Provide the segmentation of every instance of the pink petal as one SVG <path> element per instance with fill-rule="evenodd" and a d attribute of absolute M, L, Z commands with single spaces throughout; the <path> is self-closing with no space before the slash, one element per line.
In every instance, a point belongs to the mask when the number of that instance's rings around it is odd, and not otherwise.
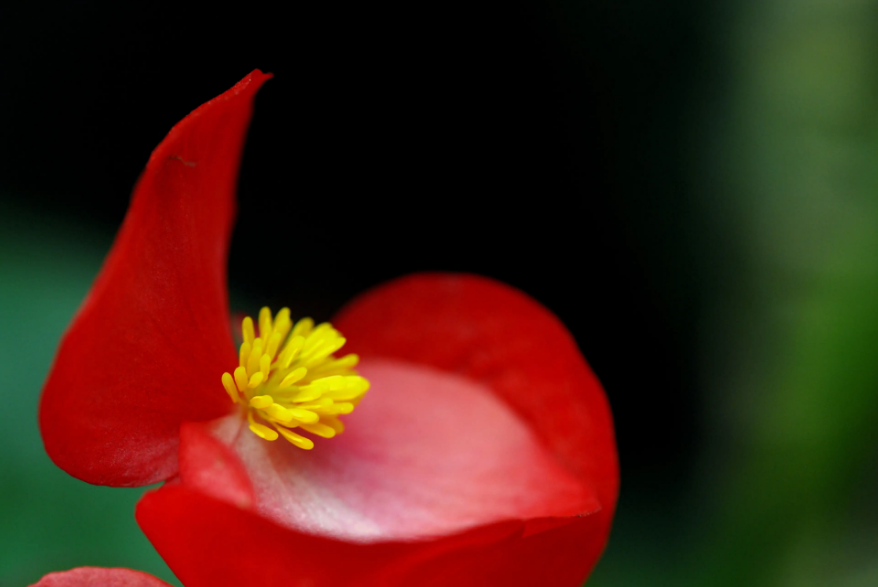
<path fill-rule="evenodd" d="M 275 522 L 298 531 L 345 540 L 362 542 L 418 539 L 446 535 L 501 521 L 573 516 L 592 513 L 601 508 L 593 491 L 562 467 L 521 420 L 487 388 L 471 380 L 426 366 L 391 360 L 364 361 L 359 370 L 373 385 L 354 413 L 344 418 L 347 431 L 333 439 L 318 439 L 312 451 L 302 451 L 281 440 L 266 442 L 242 427 L 240 417 L 229 417 L 216 426 L 215 433 L 231 443 L 247 470 L 255 490 L 257 511 Z M 539 526 L 525 530 L 526 534 L 548 529 L 554 523 L 541 521 Z"/>
<path fill-rule="evenodd" d="M 618 493 L 619 473 L 611 412 L 603 389 L 562 322 L 537 301 L 509 285 L 477 275 L 445 273 L 417 273 L 386 282 L 356 297 L 331 321 L 348 339 L 345 349 L 366 358 L 396 359 L 427 365 L 484 383 L 506 404 L 512 408 L 542 440 L 553 454 L 582 481 L 596 489 L 608 533 Z"/>

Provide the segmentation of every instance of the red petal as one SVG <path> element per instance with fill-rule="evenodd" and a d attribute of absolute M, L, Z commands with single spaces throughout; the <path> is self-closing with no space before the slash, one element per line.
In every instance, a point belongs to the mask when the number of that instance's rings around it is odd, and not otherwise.
<path fill-rule="evenodd" d="M 280 586 L 295 584 L 313 587 L 390 587 L 429 586 L 484 587 L 488 585 L 502 585 L 510 587 L 577 587 L 582 581 L 581 564 L 570 561 L 571 549 L 576 556 L 588 558 L 603 547 L 597 515 L 578 518 L 568 525 L 523 538 L 523 523 L 510 521 L 477 528 L 461 534 L 423 542 L 390 542 L 359 544 L 300 533 L 277 525 L 264 518 L 180 485 L 166 485 L 159 490 L 146 493 L 137 507 L 137 521 L 163 558 L 187 587 L 236 587 L 241 585 Z"/>
<path fill-rule="evenodd" d="M 196 423 L 186 422 L 180 428 L 180 451 L 179 466 L 180 480 L 189 487 L 243 508 L 248 508 L 254 505 L 255 499 L 253 487 L 243 464 L 237 456 L 217 439 L 205 431 L 202 426 Z"/>
<path fill-rule="evenodd" d="M 39 419 L 46 450 L 55 463 L 74 476 L 91 483 L 121 486 L 142 485 L 168 478 L 175 473 L 180 422 L 213 419 L 229 411 L 231 405 L 219 381 L 222 373 L 235 367 L 237 361 L 229 325 L 226 280 L 227 252 L 234 214 L 237 173 L 255 93 L 268 76 L 256 70 L 224 94 L 197 109 L 175 127 L 153 153 L 135 189 L 126 219 L 91 291 L 62 341 L 41 398 Z"/>
<path fill-rule="evenodd" d="M 518 413 L 555 454 L 582 482 L 595 489 L 602 508 L 597 517 L 597 542 L 602 545 L 608 534 L 618 492 L 618 465 L 611 415 L 603 390 L 563 324 L 543 306 L 519 291 L 492 280 L 470 275 L 417 274 L 380 286 L 356 299 L 332 322 L 349 340 L 348 349 L 363 356 L 395 358 L 430 365 L 484 383 Z M 585 575 L 600 555 L 600 548 L 586 556 L 569 552 Z"/>
<path fill-rule="evenodd" d="M 94 587 L 98 586 L 117 587 L 170 587 L 167 583 L 146 573 L 123 568 L 80 567 L 68 571 L 52 573 L 45 576 L 31 587 Z"/>
<path fill-rule="evenodd" d="M 230 439 L 254 485 L 258 512 L 280 524 L 302 532 L 353 541 L 409 540 L 446 535 L 505 520 L 523 520 L 591 514 L 600 508 L 593 493 L 559 465 L 518 418 L 486 388 L 466 379 L 427 367 L 393 361 L 364 361 L 359 370 L 373 385 L 354 413 L 344 418 L 347 431 L 333 439 L 319 439 L 313 451 L 298 450 L 282 440 L 266 442 L 241 427 L 241 417 L 233 416 L 223 422 L 231 428 L 217 434 Z M 196 465 L 204 460 L 187 456 L 188 446 L 181 446 L 181 459 Z M 212 458 L 201 466 L 214 471 Z"/>

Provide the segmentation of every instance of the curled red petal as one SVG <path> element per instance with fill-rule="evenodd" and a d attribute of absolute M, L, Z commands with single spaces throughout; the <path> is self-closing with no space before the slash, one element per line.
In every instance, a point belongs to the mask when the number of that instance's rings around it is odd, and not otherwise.
<path fill-rule="evenodd" d="M 487 585 L 502 585 L 512 587 L 575 587 L 581 584 L 581 569 L 570 563 L 570 544 L 574 545 L 577 556 L 587 556 L 604 545 L 595 526 L 600 523 L 595 515 L 579 518 L 567 525 L 525 537 L 524 522 L 510 521 L 483 526 L 455 535 L 425 541 L 360 544 L 297 532 L 278 525 L 250 510 L 245 510 L 182 485 L 166 485 L 160 489 L 147 493 L 138 504 L 136 515 L 139 524 L 163 558 L 187 587 L 236 587 L 240 585 L 259 585 L 263 587 L 306 585 L 310 587 L 389 587 L 430 586 L 483 587 Z"/>
<path fill-rule="evenodd" d="M 123 568 L 80 567 L 68 571 L 51 573 L 45 576 L 31 587 L 94 587 L 98 586 L 117 587 L 170 587 L 167 583 L 144 572 Z"/>
<path fill-rule="evenodd" d="M 229 325 L 226 280 L 227 253 L 235 209 L 235 190 L 241 154 L 256 91 L 269 76 L 256 70 L 227 92 L 200 107 L 175 126 L 154 151 L 134 191 L 126 219 L 88 297 L 63 338 L 41 397 L 39 419 L 45 447 L 52 460 L 68 473 L 90 483 L 120 486 L 145 485 L 174 475 L 177 469 L 178 430 L 181 422 L 213 419 L 229 411 L 231 404 L 219 383 L 222 372 L 235 368 L 236 356 Z"/>
<path fill-rule="evenodd" d="M 525 420 L 563 465 L 587 485 L 594 488 L 602 508 L 597 515 L 587 544 L 597 543 L 597 548 L 589 547 L 587 555 L 572 544 L 568 549 L 569 562 L 585 577 L 598 558 L 607 538 L 618 494 L 619 470 L 611 415 L 604 391 L 563 324 L 543 306 L 518 290 L 489 279 L 471 275 L 441 274 L 416 274 L 382 285 L 356 298 L 332 322 L 347 337 L 349 350 L 365 357 L 395 358 L 430 365 L 484 383 Z"/>

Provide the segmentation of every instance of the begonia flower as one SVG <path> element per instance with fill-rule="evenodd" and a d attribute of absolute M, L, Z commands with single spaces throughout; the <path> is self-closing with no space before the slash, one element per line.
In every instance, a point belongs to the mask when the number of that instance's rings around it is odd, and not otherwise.
<path fill-rule="evenodd" d="M 49 573 L 30 587 L 171 587 L 165 582 L 144 572 L 123 568 L 79 567 L 68 571 Z"/>
<path fill-rule="evenodd" d="M 226 93 L 199 108 L 176 126 L 152 155 L 137 186 L 125 222 L 89 296 L 64 337 L 40 401 L 40 425 L 48 454 L 64 470 L 91 483 L 122 486 L 171 481 L 140 500 L 137 522 L 172 569 L 188 587 L 228 585 L 580 585 L 606 545 L 618 490 L 618 469 L 611 417 L 603 390 L 565 327 L 547 310 L 521 292 L 492 280 L 470 275 L 418 274 L 379 287 L 354 300 L 328 325 L 317 328 L 307 320 L 294 323 L 285 309 L 273 317 L 268 309 L 242 327 L 244 342 L 236 353 L 230 326 L 226 280 L 227 253 L 235 206 L 234 187 L 254 94 L 267 77 L 257 70 Z M 357 354 L 335 357 L 342 345 Z"/>

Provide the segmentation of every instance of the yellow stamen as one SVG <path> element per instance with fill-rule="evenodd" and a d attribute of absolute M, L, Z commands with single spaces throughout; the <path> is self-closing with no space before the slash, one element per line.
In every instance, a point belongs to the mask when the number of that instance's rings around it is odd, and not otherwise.
<path fill-rule="evenodd" d="M 298 405 L 297 407 L 301 409 L 312 410 L 324 409 L 329 407 L 333 405 L 333 400 L 325 397 L 321 397 L 315 402 L 310 404 L 304 405 Z"/>
<path fill-rule="evenodd" d="M 251 350 L 251 342 L 246 341 L 241 344 L 239 355 L 239 364 L 242 365 L 246 364 L 249 358 Z"/>
<path fill-rule="evenodd" d="M 310 424 L 311 423 L 317 423 L 319 420 L 319 416 L 315 412 L 308 410 L 300 408 L 293 408 L 288 411 L 292 417 L 301 422 Z"/>
<path fill-rule="evenodd" d="M 252 319 L 248 316 L 243 319 L 242 325 L 242 329 L 244 340 L 244 342 L 251 344 L 251 346 L 255 338 L 254 325 Z"/>
<path fill-rule="evenodd" d="M 281 340 L 281 336 L 280 332 L 274 331 L 271 336 L 265 351 L 267 356 L 274 357 L 276 353 Z"/>
<path fill-rule="evenodd" d="M 325 438 L 331 438 L 336 435 L 336 431 L 331 427 L 324 424 L 318 423 L 313 424 L 302 424 L 301 427 L 305 430 L 312 433 Z"/>
<path fill-rule="evenodd" d="M 273 398 L 267 394 L 262 396 L 256 396 L 250 399 L 249 406 L 257 409 L 262 409 L 267 407 L 273 404 Z"/>
<path fill-rule="evenodd" d="M 248 388 L 255 389 L 261 383 L 264 378 L 263 372 L 257 372 L 252 375 L 248 383 Z"/>
<path fill-rule="evenodd" d="M 313 319 L 309 318 L 302 318 L 294 327 L 292 332 L 292 336 L 300 336 L 307 337 L 310 333 L 314 325 Z"/>
<path fill-rule="evenodd" d="M 319 374 L 323 376 L 337 375 L 346 372 L 358 364 L 359 358 L 356 354 L 351 354 L 333 361 L 327 361 L 316 367 L 312 367 L 311 370 L 314 375 Z"/>
<path fill-rule="evenodd" d="M 343 402 L 341 403 L 337 403 L 332 406 L 328 409 L 326 411 L 331 413 L 344 415 L 352 412 L 355 406 L 351 403 L 347 402 Z"/>
<path fill-rule="evenodd" d="M 249 427 L 252 432 L 258 436 L 266 440 L 272 441 L 278 438 L 278 433 L 266 426 L 255 422 L 251 411 L 248 414 Z"/>
<path fill-rule="evenodd" d="M 225 389 L 229 395 L 233 402 L 237 403 L 240 399 L 236 385 L 234 379 L 232 375 L 228 373 L 224 373 L 222 377 L 222 382 Z"/>
<path fill-rule="evenodd" d="M 280 388 L 284 388 L 290 386 L 303 378 L 307 373 L 307 369 L 303 367 L 294 370 L 282 380 L 279 386 Z"/>
<path fill-rule="evenodd" d="M 280 361 L 282 368 L 289 368 L 292 361 L 305 343 L 305 339 L 303 336 L 293 333 L 282 352 Z"/>
<path fill-rule="evenodd" d="M 263 340 L 267 340 L 270 336 L 272 328 L 272 319 L 270 310 L 267 306 L 260 309 L 258 320 L 259 320 L 259 335 Z"/>
<path fill-rule="evenodd" d="M 356 355 L 334 356 L 347 340 L 327 322 L 316 325 L 309 317 L 292 323 L 289 309 L 283 308 L 273 320 L 269 308 L 261 308 L 258 318 L 258 338 L 253 318 L 245 317 L 242 324 L 243 340 L 239 354 L 239 365 L 232 374 L 224 372 L 221 383 L 232 401 L 242 406 L 252 432 L 265 440 L 276 440 L 280 434 L 292 444 L 306 450 L 313 448 L 313 440 L 289 430 L 296 427 L 322 438 L 331 438 L 343 432 L 344 427 L 337 415 L 350 413 L 369 388 L 369 382 L 354 371 L 359 359 Z"/>
<path fill-rule="evenodd" d="M 252 346 L 252 350 L 246 364 L 247 374 L 252 374 L 259 370 L 259 363 L 262 356 L 263 342 L 261 338 L 256 338 Z M 245 365 L 243 362 L 241 366 Z"/>
<path fill-rule="evenodd" d="M 308 450 L 312 449 L 314 445 L 313 441 L 295 433 L 281 426 L 276 426 L 276 429 L 290 442 L 296 446 L 303 449 Z"/>
<path fill-rule="evenodd" d="M 330 427 L 335 430 L 336 434 L 341 434 L 344 430 L 344 425 L 341 421 L 334 417 L 322 417 L 320 422 Z"/>
<path fill-rule="evenodd" d="M 266 414 L 270 417 L 285 423 L 291 422 L 294 418 L 292 411 L 287 409 L 276 403 L 274 403 L 264 410 Z"/>
<path fill-rule="evenodd" d="M 312 401 L 321 397 L 321 392 L 314 390 L 303 390 L 298 392 L 294 397 L 293 395 L 292 401 L 299 403 Z"/>
<path fill-rule="evenodd" d="M 264 354 L 260 360 L 260 371 L 263 375 L 263 378 L 267 380 L 268 378 L 270 367 L 271 362 L 271 358 L 268 354 Z"/>
<path fill-rule="evenodd" d="M 290 312 L 288 308 L 282 308 L 276 317 L 274 324 L 274 333 L 278 334 L 281 340 L 285 339 L 293 325 L 290 316 Z"/>
<path fill-rule="evenodd" d="M 239 391 L 244 392 L 248 387 L 249 382 L 247 376 L 246 369 L 240 365 L 234 372 L 234 377 L 237 387 Z"/>

